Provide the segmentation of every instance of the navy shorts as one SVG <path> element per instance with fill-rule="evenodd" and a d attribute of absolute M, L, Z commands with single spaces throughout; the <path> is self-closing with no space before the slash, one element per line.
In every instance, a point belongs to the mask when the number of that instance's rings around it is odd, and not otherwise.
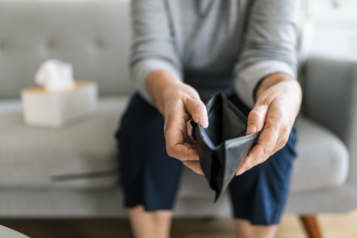
<path fill-rule="evenodd" d="M 172 210 L 179 183 L 182 166 L 182 162 L 167 155 L 163 130 L 164 119 L 158 110 L 145 101 L 139 94 L 134 94 L 121 121 L 120 130 L 115 134 L 118 141 L 120 174 L 125 197 L 125 207 L 131 208 L 142 204 L 146 211 L 165 210 Z M 296 155 L 295 147 L 296 141 L 295 127 L 293 128 L 286 146 L 273 155 L 266 161 L 241 175 L 234 178 L 230 184 L 229 189 L 233 205 L 234 217 L 248 220 L 254 225 L 269 225 L 278 224 L 287 198 L 293 162 Z M 243 113 L 248 116 L 250 109 L 245 106 L 234 93 L 227 98 Z"/>

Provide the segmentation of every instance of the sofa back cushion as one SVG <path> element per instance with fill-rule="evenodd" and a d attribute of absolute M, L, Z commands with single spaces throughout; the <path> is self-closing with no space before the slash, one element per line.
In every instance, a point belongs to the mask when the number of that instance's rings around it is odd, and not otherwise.
<path fill-rule="evenodd" d="M 18 98 L 22 89 L 34 85 L 34 76 L 41 63 L 46 60 L 56 58 L 73 64 L 75 80 L 92 80 L 98 82 L 100 95 L 107 95 L 130 94 L 133 88 L 129 79 L 128 66 L 128 60 L 130 44 L 129 0 L 110 1 L 8 1 L 0 1 L 0 99 Z"/>

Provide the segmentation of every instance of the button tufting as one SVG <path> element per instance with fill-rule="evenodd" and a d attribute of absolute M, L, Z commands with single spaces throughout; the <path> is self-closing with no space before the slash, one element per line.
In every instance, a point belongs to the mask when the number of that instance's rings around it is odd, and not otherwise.
<path fill-rule="evenodd" d="M 5 47 L 6 45 L 4 41 L 0 41 L 0 48 L 1 50 L 5 49 Z"/>
<path fill-rule="evenodd" d="M 103 41 L 101 39 L 97 39 L 95 42 L 97 48 L 102 48 L 103 46 Z"/>
<path fill-rule="evenodd" d="M 53 49 L 55 46 L 55 44 L 53 40 L 48 40 L 47 43 L 47 48 L 51 50 L 53 50 Z"/>

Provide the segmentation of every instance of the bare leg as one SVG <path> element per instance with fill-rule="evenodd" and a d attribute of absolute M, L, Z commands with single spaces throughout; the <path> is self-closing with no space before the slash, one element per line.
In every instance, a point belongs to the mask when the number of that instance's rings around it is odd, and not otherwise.
<path fill-rule="evenodd" d="M 266 226 L 253 226 L 249 221 L 242 219 L 236 219 L 235 221 L 236 233 L 238 238 L 274 238 L 277 230 L 278 225 Z"/>
<path fill-rule="evenodd" d="M 142 206 L 137 206 L 128 210 L 130 220 L 132 229 L 135 237 L 138 238 L 168 238 L 170 233 L 171 220 L 172 216 L 172 212 L 168 210 L 161 210 L 153 212 L 146 212 Z"/>

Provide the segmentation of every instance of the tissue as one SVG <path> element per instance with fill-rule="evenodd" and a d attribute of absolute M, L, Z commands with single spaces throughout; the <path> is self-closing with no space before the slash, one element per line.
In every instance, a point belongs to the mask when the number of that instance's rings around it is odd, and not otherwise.
<path fill-rule="evenodd" d="M 50 59 L 52 60 L 45 61 L 39 68 L 37 72 L 35 77 L 35 81 L 38 85 L 42 86 L 49 92 L 60 92 L 69 90 L 74 89 L 75 85 L 73 78 L 73 69 L 71 64 L 55 59 Z"/>

